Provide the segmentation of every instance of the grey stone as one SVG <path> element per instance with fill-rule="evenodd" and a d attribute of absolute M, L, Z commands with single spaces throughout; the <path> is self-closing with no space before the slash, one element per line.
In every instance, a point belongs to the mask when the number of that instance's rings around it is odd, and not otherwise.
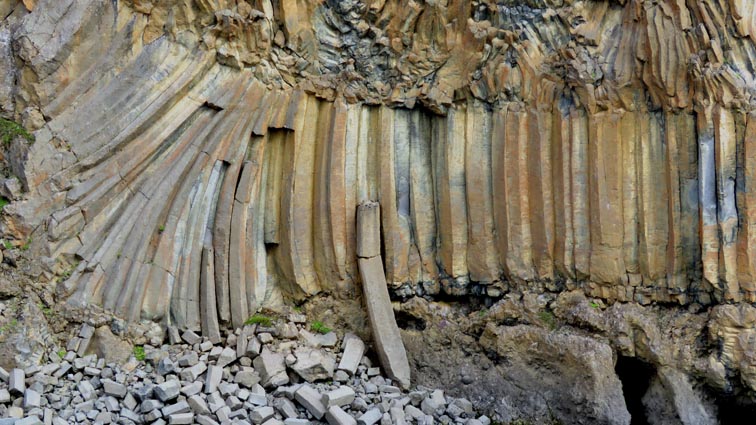
<path fill-rule="evenodd" d="M 321 395 L 313 388 L 307 385 L 304 385 L 296 391 L 295 396 L 296 401 L 300 403 L 304 407 L 318 420 L 322 419 L 325 413 L 326 409 L 321 400 Z"/>
<path fill-rule="evenodd" d="M 336 370 L 334 374 L 333 380 L 337 382 L 344 383 L 348 382 L 349 380 L 349 374 L 343 370 Z"/>
<path fill-rule="evenodd" d="M 257 372 L 250 368 L 250 369 L 237 372 L 234 378 L 234 382 L 238 383 L 241 386 L 248 388 L 250 388 L 254 385 L 260 383 L 260 377 Z"/>
<path fill-rule="evenodd" d="M 41 397 L 39 393 L 29 388 L 27 388 L 24 393 L 24 397 L 23 401 L 24 407 L 27 411 L 34 408 L 39 408 L 41 403 Z"/>
<path fill-rule="evenodd" d="M 146 412 L 148 412 L 157 409 L 161 409 L 164 405 L 163 403 L 157 400 L 145 400 L 145 401 L 141 403 L 140 407 L 141 411 Z"/>
<path fill-rule="evenodd" d="M 44 425 L 44 423 L 36 416 L 30 416 L 23 419 L 17 420 L 14 425 Z"/>
<path fill-rule="evenodd" d="M 199 415 L 194 417 L 197 424 L 202 425 L 219 425 L 219 423 L 214 420 L 210 416 L 206 415 Z"/>
<path fill-rule="evenodd" d="M 407 424 L 404 411 L 401 407 L 391 407 L 389 411 L 390 416 L 393 423 L 397 425 L 403 425 Z"/>
<path fill-rule="evenodd" d="M 197 415 L 206 415 L 210 414 L 210 410 L 206 402 L 198 395 L 194 395 L 189 397 L 187 401 L 192 411 Z"/>
<path fill-rule="evenodd" d="M 25 372 L 21 369 L 16 368 L 12 369 L 9 375 L 9 391 L 11 394 L 19 396 L 23 394 L 26 388 L 25 379 Z"/>
<path fill-rule="evenodd" d="M 128 419 L 136 423 L 140 423 L 141 419 L 140 415 L 133 411 L 129 409 L 121 409 L 120 413 L 120 417 Z"/>
<path fill-rule="evenodd" d="M 346 372 L 353 376 L 356 371 L 357 373 L 357 368 L 360 364 L 360 361 L 365 353 L 365 343 L 357 336 L 353 334 L 346 334 L 344 337 L 344 351 L 341 356 L 341 360 L 339 363 L 338 369 Z"/>
<path fill-rule="evenodd" d="M 172 425 L 183 425 L 192 424 L 194 420 L 194 415 L 191 413 L 180 413 L 169 416 L 169 420 L 168 423 Z"/>
<path fill-rule="evenodd" d="M 310 425 L 310 421 L 306 419 L 290 418 L 288 418 L 284 420 L 284 425 Z"/>
<path fill-rule="evenodd" d="M 372 408 L 359 417 L 357 421 L 358 425 L 372 425 L 380 421 L 383 415 L 379 408 Z"/>
<path fill-rule="evenodd" d="M 159 398 L 163 402 L 169 401 L 177 398 L 179 394 L 180 390 L 180 385 L 178 381 L 174 380 L 169 380 L 162 384 L 156 386 L 154 390 L 155 396 Z"/>
<path fill-rule="evenodd" d="M 253 423 L 257 424 L 261 424 L 273 416 L 275 412 L 273 408 L 268 406 L 265 406 L 256 408 L 251 411 L 249 416 Z"/>
<path fill-rule="evenodd" d="M 358 263 L 363 285 L 364 298 L 367 304 L 368 316 L 370 320 L 372 333 L 380 362 L 389 377 L 399 383 L 402 388 L 409 388 L 411 382 L 409 364 L 404 346 L 395 319 L 388 291 L 381 256 L 377 256 L 370 258 L 358 258 Z M 358 226 L 358 240 L 362 240 L 362 233 L 374 231 L 371 226 L 380 226 L 378 219 L 373 217 L 369 210 L 376 207 L 370 207 L 363 203 L 358 208 L 358 222 L 362 221 L 362 226 Z M 366 217 L 360 218 L 361 214 Z"/>
<path fill-rule="evenodd" d="M 245 355 L 251 358 L 257 357 L 261 352 L 262 348 L 262 344 L 256 336 L 250 336 L 247 343 Z"/>
<path fill-rule="evenodd" d="M 326 421 L 331 425 L 356 425 L 357 421 L 353 417 L 347 413 L 340 407 L 336 405 L 329 407 L 325 415 Z"/>
<path fill-rule="evenodd" d="M 168 357 L 164 357 L 158 362 L 156 370 L 159 375 L 164 376 L 171 373 L 174 373 L 176 369 L 175 363 Z"/>
<path fill-rule="evenodd" d="M 298 418 L 298 412 L 296 406 L 290 400 L 286 398 L 281 397 L 277 398 L 273 401 L 273 406 L 279 411 L 284 418 Z"/>
<path fill-rule="evenodd" d="M 0 404 L 6 403 L 10 402 L 11 398 L 10 392 L 7 389 L 4 388 L 0 389 Z"/>
<path fill-rule="evenodd" d="M 265 349 L 255 358 L 253 362 L 255 369 L 260 375 L 263 386 L 268 387 L 276 387 L 285 385 L 289 382 L 289 378 L 286 372 L 286 368 L 283 355 L 279 353 L 274 353 L 266 349 Z"/>
<path fill-rule="evenodd" d="M 191 330 L 187 329 L 181 336 L 183 340 L 187 342 L 189 345 L 193 345 L 198 343 L 202 341 L 201 337 Z"/>
<path fill-rule="evenodd" d="M 194 381 L 202 375 L 207 369 L 207 365 L 203 362 L 199 362 L 193 366 L 192 366 L 181 371 L 180 374 L 181 379 L 185 381 Z"/>
<path fill-rule="evenodd" d="M 190 406 L 187 401 L 181 401 L 174 404 L 164 406 L 161 410 L 162 414 L 167 417 L 176 414 L 189 412 L 191 410 Z"/>
<path fill-rule="evenodd" d="M 157 409 L 154 409 L 144 414 L 144 419 L 148 422 L 152 422 L 157 420 L 163 417 L 163 415 L 161 411 Z"/>
<path fill-rule="evenodd" d="M 442 390 L 435 390 L 424 399 L 421 403 L 421 410 L 427 415 L 441 415 L 445 411 L 446 405 L 446 401 Z"/>
<path fill-rule="evenodd" d="M 327 354 L 320 350 L 304 347 L 299 347 L 295 352 L 297 360 L 291 367 L 296 373 L 308 382 L 313 382 L 320 380 L 332 378 L 335 365 L 335 359 L 331 354 Z"/>
<path fill-rule="evenodd" d="M 94 388 L 90 382 L 84 380 L 79 382 L 77 388 L 84 400 L 91 400 L 96 396 L 96 392 Z"/>
<path fill-rule="evenodd" d="M 341 406 L 350 405 L 354 401 L 355 397 L 355 393 L 353 389 L 347 386 L 341 386 L 341 387 L 323 394 L 322 399 L 323 404 L 328 408 L 332 406 Z"/>
<path fill-rule="evenodd" d="M 136 408 L 138 404 L 136 400 L 132 394 L 131 393 L 127 393 L 127 394 L 123 399 L 121 403 L 123 406 L 130 410 L 136 410 Z"/>
<path fill-rule="evenodd" d="M 197 394 L 201 392 L 203 388 L 203 383 L 200 381 L 195 381 L 181 388 L 180 392 L 186 396 L 191 396 Z"/>
<path fill-rule="evenodd" d="M 127 387 L 124 385 L 114 381 L 107 379 L 102 380 L 103 387 L 105 394 L 113 396 L 118 398 L 122 398 L 126 395 L 127 391 Z"/>
<path fill-rule="evenodd" d="M 179 358 L 178 361 L 179 366 L 184 367 L 190 367 L 195 365 L 199 362 L 199 358 L 197 352 L 189 352 Z"/>
<path fill-rule="evenodd" d="M 641 400 L 649 424 L 654 425 L 678 424 L 683 425 L 713 425 L 718 423 L 716 416 L 716 407 L 692 386 L 687 376 L 677 370 L 667 367 L 662 367 L 657 370 L 656 376 L 652 379 L 648 389 Z"/>
<path fill-rule="evenodd" d="M 237 357 L 236 355 L 236 351 L 226 346 L 222 351 L 218 359 L 216 364 L 220 367 L 224 367 L 230 364 L 235 361 Z"/>
<path fill-rule="evenodd" d="M 215 392 L 218 388 L 219 383 L 220 384 L 223 377 L 223 368 L 221 367 L 212 365 L 209 368 L 206 375 L 205 384 L 205 393 L 208 394 Z"/>

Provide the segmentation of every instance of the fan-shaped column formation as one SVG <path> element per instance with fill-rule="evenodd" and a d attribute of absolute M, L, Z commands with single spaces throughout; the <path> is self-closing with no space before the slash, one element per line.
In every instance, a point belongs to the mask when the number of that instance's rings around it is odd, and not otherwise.
<path fill-rule="evenodd" d="M 128 319 L 168 320 L 183 328 L 199 329 L 217 339 L 221 326 L 238 325 L 263 305 L 275 306 L 287 298 L 302 299 L 322 291 L 349 298 L 359 289 L 354 211 L 363 200 L 381 202 L 382 253 L 388 286 L 399 295 L 484 293 L 494 297 L 514 288 L 561 290 L 578 286 L 591 296 L 623 301 L 688 303 L 743 299 L 756 302 L 754 279 L 753 146 L 756 141 L 756 117 L 715 105 L 688 113 L 645 110 L 590 112 L 563 99 L 535 108 L 514 101 L 495 108 L 476 101 L 456 103 L 444 117 L 423 111 L 322 100 L 299 90 L 268 90 L 248 72 L 231 70 L 202 55 L 192 55 L 174 44 L 155 42 L 116 78 L 87 88 L 42 129 L 30 151 L 26 176 L 33 195 L 19 206 L 40 222 L 50 257 L 79 262 L 59 289 L 75 305 L 98 304 Z M 46 158 L 56 158 L 55 167 L 34 167 Z"/>

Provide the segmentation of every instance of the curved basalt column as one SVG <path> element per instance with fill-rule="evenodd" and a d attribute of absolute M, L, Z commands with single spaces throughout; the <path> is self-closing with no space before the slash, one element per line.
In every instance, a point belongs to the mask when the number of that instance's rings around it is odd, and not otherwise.
<path fill-rule="evenodd" d="M 482 293 L 496 297 L 513 288 L 560 290 L 578 288 L 592 296 L 621 301 L 691 303 L 756 301 L 755 163 L 756 113 L 751 112 L 756 11 L 747 1 L 529 1 L 516 5 L 463 1 L 417 3 L 284 1 L 93 2 L 40 0 L 36 5 L 17 3 L 3 27 L 10 37 L 0 45 L 12 55 L 16 82 L 0 100 L 44 117 L 32 146 L 16 147 L 22 160 L 12 164 L 29 195 L 7 208 L 6 229 L 24 239 L 30 235 L 52 269 L 74 265 L 58 289 L 72 304 L 98 304 L 128 319 L 169 320 L 180 327 L 216 333 L 223 324 L 239 325 L 260 306 L 275 305 L 284 297 L 302 299 L 323 291 L 348 298 L 358 287 L 354 211 L 361 202 L 374 199 L 382 204 L 382 256 L 388 284 L 397 295 Z"/>

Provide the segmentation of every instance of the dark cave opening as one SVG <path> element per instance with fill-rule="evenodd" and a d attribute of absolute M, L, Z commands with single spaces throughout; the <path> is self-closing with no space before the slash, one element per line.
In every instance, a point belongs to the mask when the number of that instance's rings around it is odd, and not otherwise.
<path fill-rule="evenodd" d="M 643 361 L 633 357 L 619 356 L 615 366 L 615 370 L 622 384 L 623 395 L 626 403 L 627 408 L 631 416 L 631 425 L 649 425 L 644 407 L 642 402 L 642 398 L 649 388 L 651 380 L 656 373 L 655 367 Z"/>
<path fill-rule="evenodd" d="M 395 318 L 397 325 L 400 329 L 409 330 L 414 330 L 421 331 L 425 330 L 426 326 L 425 321 L 419 318 L 413 316 L 405 312 L 395 312 Z"/>
<path fill-rule="evenodd" d="M 742 397 L 737 397 L 729 395 L 715 394 L 714 400 L 717 407 L 719 423 L 723 425 L 736 424 L 744 423 L 744 420 L 756 417 L 756 406 L 750 398 Z"/>

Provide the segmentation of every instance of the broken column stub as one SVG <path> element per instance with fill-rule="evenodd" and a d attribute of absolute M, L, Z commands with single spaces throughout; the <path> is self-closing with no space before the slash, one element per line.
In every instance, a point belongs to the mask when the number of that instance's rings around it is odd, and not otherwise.
<path fill-rule="evenodd" d="M 358 205 L 358 211 L 356 220 L 357 232 L 357 254 L 358 258 L 371 258 L 381 255 L 380 246 L 381 239 L 380 232 L 380 206 L 378 202 L 366 201 Z"/>
<path fill-rule="evenodd" d="M 408 388 L 410 384 L 410 369 L 405 349 L 395 319 L 389 295 L 380 252 L 380 208 L 378 202 L 364 202 L 357 207 L 357 246 L 358 262 L 371 328 L 379 359 L 388 376 L 395 380 L 404 388 Z"/>

